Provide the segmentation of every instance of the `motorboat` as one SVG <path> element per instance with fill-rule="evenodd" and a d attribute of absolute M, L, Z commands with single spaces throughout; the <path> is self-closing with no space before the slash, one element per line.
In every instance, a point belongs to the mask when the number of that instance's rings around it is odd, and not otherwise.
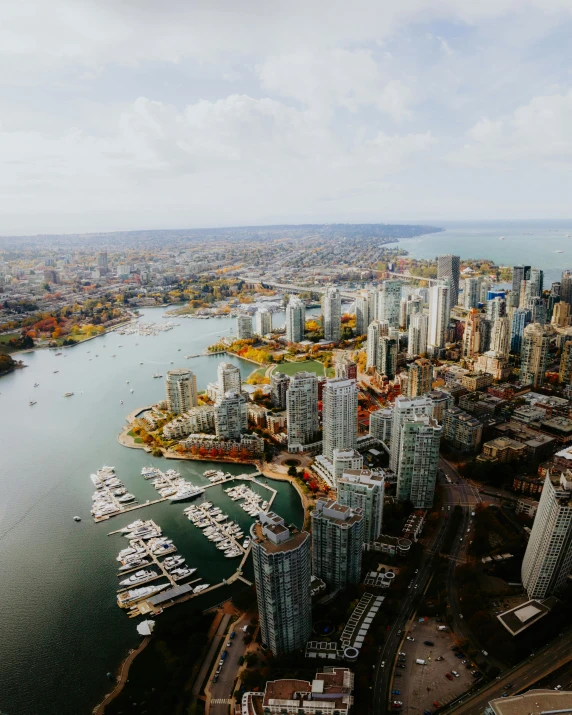
<path fill-rule="evenodd" d="M 73 517 L 74 521 L 79 522 L 81 521 L 81 517 L 77 516 L 75 516 Z"/>
<path fill-rule="evenodd" d="M 203 488 L 188 484 L 177 491 L 174 495 L 170 497 L 170 502 L 179 502 L 184 501 L 195 498 L 203 494 L 205 490 Z"/>
<path fill-rule="evenodd" d="M 141 570 L 136 572 L 127 578 L 120 582 L 120 586 L 132 586 L 137 585 L 157 576 L 158 574 L 151 570 Z"/>
<path fill-rule="evenodd" d="M 195 587 L 195 589 L 193 591 L 194 594 L 196 594 L 200 593 L 206 589 L 209 588 L 210 584 L 200 584 L 199 586 Z"/>
<path fill-rule="evenodd" d="M 148 586 L 130 590 L 120 594 L 118 594 L 117 599 L 118 605 L 123 606 L 133 603 L 153 595 L 168 587 L 169 584 L 164 584 L 162 585 L 158 585 Z"/>
<path fill-rule="evenodd" d="M 69 397 L 74 395 L 74 392 L 67 392 L 62 396 L 67 397 Z"/>
<path fill-rule="evenodd" d="M 33 406 L 38 403 L 37 402 L 37 401 L 32 400 L 29 402 L 29 406 Z"/>

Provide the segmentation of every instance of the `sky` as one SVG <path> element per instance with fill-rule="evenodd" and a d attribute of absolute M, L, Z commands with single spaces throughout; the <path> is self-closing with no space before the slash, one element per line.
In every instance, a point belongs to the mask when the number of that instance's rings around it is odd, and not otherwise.
<path fill-rule="evenodd" d="M 319 0 L 50 0 L 4 3 L 0 33 L 0 235 L 315 222 L 369 222 L 572 218 L 572 0 Z"/>

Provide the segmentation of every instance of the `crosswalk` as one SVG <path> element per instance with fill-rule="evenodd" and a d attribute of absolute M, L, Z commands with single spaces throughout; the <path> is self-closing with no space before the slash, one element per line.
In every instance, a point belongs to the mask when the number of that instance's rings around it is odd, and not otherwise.
<path fill-rule="evenodd" d="M 230 699 L 224 698 L 214 698 L 216 699 L 211 699 L 210 702 L 212 704 L 229 704 L 231 703 Z"/>

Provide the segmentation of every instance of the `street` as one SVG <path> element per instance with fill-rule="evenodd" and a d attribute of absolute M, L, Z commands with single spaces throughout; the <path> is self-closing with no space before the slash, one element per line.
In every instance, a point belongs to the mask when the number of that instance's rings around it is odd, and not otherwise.
<path fill-rule="evenodd" d="M 211 670 L 209 684 L 211 697 L 209 711 L 210 715 L 228 715 L 230 699 L 233 693 L 239 667 L 238 661 L 245 652 L 246 646 L 244 642 L 245 634 L 242 628 L 251 622 L 242 620 L 238 626 L 233 625 L 230 630 L 236 633 L 234 639 L 230 640 L 230 632 L 227 632 L 222 650 L 218 651 L 217 659 Z M 211 681 L 220 659 L 220 655 L 226 648 L 227 656 L 216 683 Z M 228 642 L 233 645 L 227 647 Z"/>

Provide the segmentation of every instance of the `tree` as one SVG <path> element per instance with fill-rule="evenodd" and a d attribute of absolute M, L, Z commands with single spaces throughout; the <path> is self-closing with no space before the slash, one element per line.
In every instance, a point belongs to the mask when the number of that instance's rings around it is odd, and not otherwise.
<path fill-rule="evenodd" d="M 292 477 L 296 477 L 297 475 L 297 471 L 295 466 L 290 466 L 288 469 L 287 474 Z"/>

